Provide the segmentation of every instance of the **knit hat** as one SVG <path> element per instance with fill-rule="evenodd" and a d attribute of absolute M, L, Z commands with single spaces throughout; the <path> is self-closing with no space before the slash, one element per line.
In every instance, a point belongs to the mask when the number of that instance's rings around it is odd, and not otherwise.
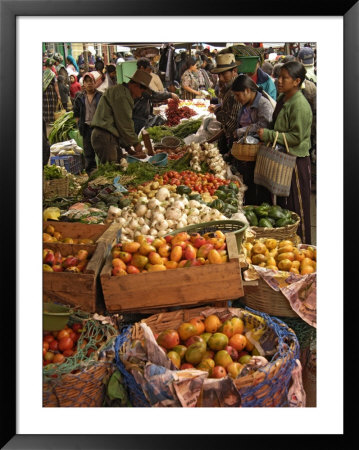
<path fill-rule="evenodd" d="M 312 65 L 314 62 L 314 51 L 309 47 L 304 47 L 299 51 L 298 56 L 298 57 L 304 65 Z"/>

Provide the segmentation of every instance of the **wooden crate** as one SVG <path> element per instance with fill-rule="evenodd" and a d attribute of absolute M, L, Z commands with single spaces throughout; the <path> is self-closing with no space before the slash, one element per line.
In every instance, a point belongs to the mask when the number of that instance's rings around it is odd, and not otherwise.
<path fill-rule="evenodd" d="M 100 275 L 102 289 L 107 310 L 112 313 L 117 312 L 139 312 L 177 306 L 186 306 L 207 303 L 215 303 L 220 301 L 236 299 L 243 296 L 242 280 L 236 239 L 234 233 L 227 233 L 226 237 L 229 260 L 226 264 L 211 264 L 200 266 L 156 272 L 135 274 L 117 277 L 111 275 L 112 265 L 112 257 L 109 255 Z"/>
<path fill-rule="evenodd" d="M 55 225 L 72 225 L 71 230 L 71 237 L 88 238 L 93 239 L 97 238 L 96 243 L 92 245 L 78 244 L 52 243 L 43 243 L 43 248 L 50 248 L 54 250 L 59 250 L 63 256 L 65 256 L 76 253 L 79 249 L 86 249 L 89 253 L 90 259 L 83 273 L 78 274 L 65 272 L 43 272 L 43 301 L 53 301 L 76 307 L 84 311 L 102 313 L 104 310 L 104 303 L 99 276 L 100 272 L 113 245 L 118 242 L 120 231 L 120 225 L 116 223 L 98 228 L 100 225 L 92 225 L 72 223 L 59 223 Z M 62 232 L 59 226 L 58 231 Z"/>
<path fill-rule="evenodd" d="M 76 222 L 45 221 L 43 221 L 43 230 L 45 230 L 48 225 L 52 225 L 56 231 L 60 232 L 64 238 L 69 237 L 76 239 L 84 238 L 82 239 L 91 239 L 95 242 L 99 239 L 109 237 L 108 235 L 104 234 L 109 228 L 111 226 L 108 224 L 88 224 Z M 114 233 L 112 228 L 112 230 L 110 234 Z"/>

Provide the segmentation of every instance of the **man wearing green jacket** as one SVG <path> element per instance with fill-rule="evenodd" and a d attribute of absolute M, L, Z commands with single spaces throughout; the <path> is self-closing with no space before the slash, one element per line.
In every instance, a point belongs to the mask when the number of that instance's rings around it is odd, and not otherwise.
<path fill-rule="evenodd" d="M 151 75 L 146 72 L 137 70 L 128 83 L 123 83 L 107 89 L 102 96 L 99 102 L 94 116 L 91 123 L 93 130 L 91 138 L 92 145 L 101 163 L 119 161 L 123 156 L 123 147 L 130 154 L 140 158 L 146 157 L 146 155 L 142 150 L 142 146 L 134 130 L 134 123 L 132 119 L 132 115 L 134 104 L 134 99 L 141 97 L 145 91 L 151 92 L 149 85 L 152 79 Z"/>

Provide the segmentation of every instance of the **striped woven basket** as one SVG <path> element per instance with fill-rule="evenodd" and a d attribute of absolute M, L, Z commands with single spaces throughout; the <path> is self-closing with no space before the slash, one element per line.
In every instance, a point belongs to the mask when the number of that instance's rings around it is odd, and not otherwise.
<path fill-rule="evenodd" d="M 275 150 L 275 147 L 279 133 L 277 133 L 272 147 L 264 146 L 262 144 L 258 151 L 254 173 L 254 183 L 265 187 L 274 195 L 285 197 L 289 196 L 293 171 L 296 164 L 296 156 L 290 155 L 288 146 L 284 132 L 283 137 L 287 153 Z"/>

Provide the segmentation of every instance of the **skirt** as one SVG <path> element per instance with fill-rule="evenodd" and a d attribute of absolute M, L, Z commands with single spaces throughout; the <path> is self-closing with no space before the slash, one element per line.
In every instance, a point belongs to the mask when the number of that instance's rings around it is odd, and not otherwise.
<path fill-rule="evenodd" d="M 58 100 L 56 92 L 54 87 L 51 83 L 43 93 L 43 117 L 46 123 L 53 123 L 55 119 L 54 118 L 54 113 L 56 110 L 56 108 Z"/>

